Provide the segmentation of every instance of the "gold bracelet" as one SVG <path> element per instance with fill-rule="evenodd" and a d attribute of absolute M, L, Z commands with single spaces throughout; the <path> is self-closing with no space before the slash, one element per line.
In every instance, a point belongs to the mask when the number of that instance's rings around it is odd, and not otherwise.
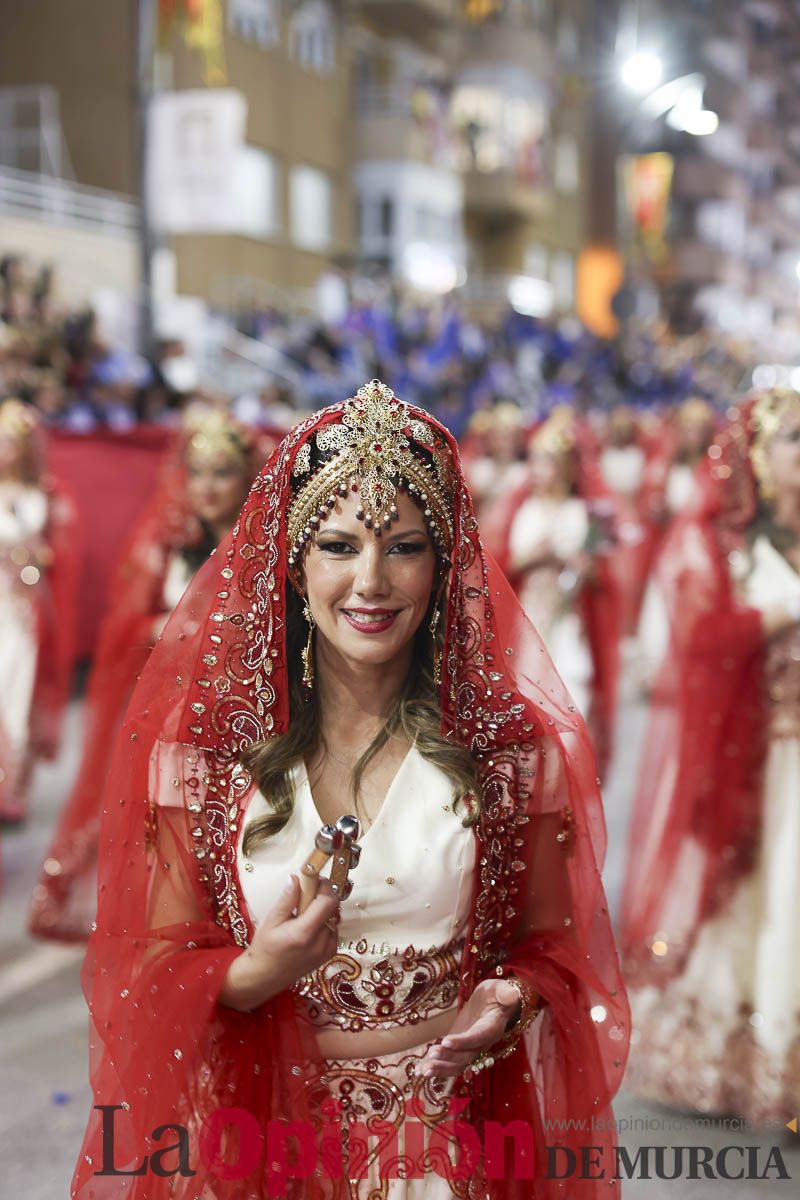
<path fill-rule="evenodd" d="M 520 1016 L 515 1024 L 506 1033 L 497 1050 L 490 1049 L 482 1052 L 469 1069 L 476 1074 L 495 1065 L 495 1063 L 509 1057 L 515 1050 L 523 1034 L 527 1030 L 541 1010 L 542 1001 L 524 980 L 509 976 L 503 980 L 515 988 L 520 996 L 521 1006 Z"/>

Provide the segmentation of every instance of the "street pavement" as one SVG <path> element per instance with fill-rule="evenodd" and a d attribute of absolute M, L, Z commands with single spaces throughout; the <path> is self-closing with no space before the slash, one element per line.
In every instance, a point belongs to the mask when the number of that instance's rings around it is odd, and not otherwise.
<path fill-rule="evenodd" d="M 34 941 L 24 933 L 26 908 L 48 841 L 50 829 L 76 770 L 80 735 L 80 705 L 76 702 L 69 713 L 64 751 L 57 763 L 40 767 L 35 776 L 31 818 L 23 828 L 2 834 L 3 888 L 0 907 L 0 1198 L 12 1200 L 68 1200 L 70 1180 L 91 1099 L 87 1078 L 87 1023 L 79 978 L 81 950 Z M 786 1130 L 733 1132 L 721 1122 L 695 1120 L 689 1115 L 643 1103 L 623 1092 L 615 1106 L 619 1142 L 633 1163 L 640 1148 L 653 1145 L 711 1147 L 715 1155 L 723 1146 L 755 1146 L 759 1171 L 764 1172 L 770 1147 L 777 1144 L 791 1179 L 777 1179 L 774 1168 L 766 1179 L 693 1179 L 683 1176 L 674 1180 L 638 1177 L 623 1183 L 623 1196 L 644 1200 L 725 1200 L 732 1194 L 739 1200 L 796 1198 L 800 1173 L 800 1135 Z M 644 712 L 633 696 L 627 696 L 622 708 L 616 759 L 606 792 L 609 845 L 605 879 L 613 912 L 617 903 L 623 866 L 625 832 L 638 755 L 645 735 Z M 730 1153 L 729 1168 L 734 1173 L 747 1160 Z"/>

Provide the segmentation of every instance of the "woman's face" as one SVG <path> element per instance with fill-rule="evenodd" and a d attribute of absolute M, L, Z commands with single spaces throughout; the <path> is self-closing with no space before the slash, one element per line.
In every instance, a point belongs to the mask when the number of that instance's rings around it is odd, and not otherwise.
<path fill-rule="evenodd" d="M 187 468 L 188 474 L 187 495 L 192 512 L 200 519 L 212 525 L 233 523 L 247 495 L 248 485 L 241 463 L 231 457 L 220 455 L 207 459 L 190 460 Z"/>
<path fill-rule="evenodd" d="M 566 458 L 534 447 L 530 450 L 529 459 L 530 479 L 534 491 L 540 495 L 547 495 L 559 493 L 569 489 L 570 482 Z"/>
<path fill-rule="evenodd" d="M 770 440 L 767 449 L 767 464 L 772 490 L 777 494 L 800 490 L 800 401 L 783 418 L 777 431 Z"/>
<path fill-rule="evenodd" d="M 0 434 L 0 477 L 7 480 L 20 478 L 22 473 L 23 453 L 18 440 L 5 434 Z"/>
<path fill-rule="evenodd" d="M 427 610 L 435 580 L 436 556 L 422 513 L 407 495 L 398 494 L 395 501 L 400 518 L 378 537 L 355 517 L 360 497 L 352 491 L 347 498 L 339 499 L 308 550 L 304 563 L 305 592 L 321 639 L 317 643 L 318 654 L 328 650 L 357 666 L 389 664 L 406 651 Z"/>
<path fill-rule="evenodd" d="M 678 426 L 678 447 L 679 451 L 691 457 L 698 457 L 703 455 L 710 445 L 713 435 L 713 425 L 710 421 L 694 418 L 680 420 Z"/>

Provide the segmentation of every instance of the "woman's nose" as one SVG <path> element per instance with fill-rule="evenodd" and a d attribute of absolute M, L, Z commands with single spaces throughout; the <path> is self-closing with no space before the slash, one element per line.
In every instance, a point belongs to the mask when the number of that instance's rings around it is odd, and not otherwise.
<path fill-rule="evenodd" d="M 358 556 L 357 570 L 354 585 L 357 592 L 363 595 L 386 595 L 390 589 L 386 571 L 386 563 L 382 548 L 374 536 L 364 546 Z"/>

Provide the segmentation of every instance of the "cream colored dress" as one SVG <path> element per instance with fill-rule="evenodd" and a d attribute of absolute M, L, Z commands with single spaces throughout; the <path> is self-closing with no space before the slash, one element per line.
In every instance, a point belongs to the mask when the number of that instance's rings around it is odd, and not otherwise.
<path fill-rule="evenodd" d="M 667 607 L 654 572 L 646 587 L 636 639 L 637 643 L 635 673 L 637 684 L 649 690 L 655 685 L 669 646 L 670 632 Z M 666 507 L 671 521 L 685 511 L 697 494 L 696 469 L 686 464 L 676 463 L 669 470 L 665 492 Z"/>
<path fill-rule="evenodd" d="M 327 1085 L 340 1102 L 347 1124 L 380 1119 L 395 1127 L 400 1154 L 404 1146 L 404 1113 L 410 1101 L 421 1104 L 424 1124 L 434 1124 L 445 1116 L 451 1081 L 415 1078 L 413 1071 L 433 1039 L 424 1032 L 436 1020 L 439 1037 L 455 1016 L 461 955 L 470 910 L 476 842 L 471 831 L 462 825 L 463 813 L 453 810 L 451 781 L 413 746 L 396 774 L 374 824 L 361 836 L 362 858 L 352 873 L 353 891 L 342 907 L 339 949 L 330 961 L 295 987 L 326 1062 Z M 276 903 L 289 874 L 298 872 L 309 855 L 322 821 L 315 807 L 305 766 L 294 768 L 295 805 L 287 825 L 245 858 L 239 847 L 238 864 L 242 892 L 253 921 L 259 923 Z M 348 1183 L 351 1200 L 444 1200 L 466 1193 L 433 1171 L 419 1179 L 381 1178 L 375 1151 L 362 1178 Z M 270 810 L 262 794 L 254 790 L 242 827 Z"/>
<path fill-rule="evenodd" d="M 36 595 L 37 582 L 25 583 L 23 574 L 28 554 L 39 546 L 47 522 L 48 504 L 46 495 L 38 488 L 7 482 L 0 484 L 0 747 L 6 760 L 0 764 L 8 794 L 12 799 L 20 776 L 24 771 L 32 703 L 37 670 L 38 649 Z"/>
<path fill-rule="evenodd" d="M 583 621 L 575 601 L 575 592 L 569 589 L 577 583 L 570 569 L 547 564 L 526 571 L 519 593 L 520 603 L 542 638 L 559 674 L 579 711 L 586 717 L 589 711 L 593 673 L 591 650 Z M 537 553 L 551 553 L 563 563 L 568 563 L 579 555 L 586 543 L 589 530 L 589 520 L 585 504 L 577 497 L 555 500 L 532 496 L 521 504 L 512 522 L 509 538 L 511 562 L 520 562 Z"/>
<path fill-rule="evenodd" d="M 740 883 L 729 903 L 702 927 L 683 972 L 666 988 L 647 987 L 630 993 L 635 1027 L 628 1083 L 634 1089 L 667 1102 L 704 1111 L 734 1111 L 756 1121 L 787 1121 L 800 1111 L 800 729 L 800 624 L 790 630 L 770 641 L 766 662 L 768 745 L 762 785 L 762 827 L 755 870 Z M 753 546 L 750 568 L 738 584 L 744 602 L 761 610 L 800 598 L 800 576 L 766 538 L 760 536 Z M 686 846 L 685 862 L 702 853 L 699 846 Z"/>

